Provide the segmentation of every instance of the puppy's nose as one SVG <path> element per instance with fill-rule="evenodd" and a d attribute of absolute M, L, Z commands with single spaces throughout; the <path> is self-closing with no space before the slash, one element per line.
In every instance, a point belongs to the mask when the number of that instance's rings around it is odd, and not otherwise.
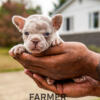
<path fill-rule="evenodd" d="M 40 40 L 36 38 L 37 39 L 33 39 L 32 41 L 36 46 L 40 41 Z"/>
<path fill-rule="evenodd" d="M 35 45 L 38 44 L 39 41 L 33 40 L 35 41 L 32 41 Z"/>

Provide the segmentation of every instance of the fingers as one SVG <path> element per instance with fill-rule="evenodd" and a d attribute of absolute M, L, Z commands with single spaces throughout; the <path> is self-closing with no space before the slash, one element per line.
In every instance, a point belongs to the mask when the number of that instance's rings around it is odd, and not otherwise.
<path fill-rule="evenodd" d="M 85 76 L 87 81 L 89 81 L 92 86 L 97 87 L 98 87 L 100 83 L 98 83 L 100 82 L 94 79 L 89 76 Z"/>
<path fill-rule="evenodd" d="M 27 75 L 35 81 L 39 88 L 43 88 L 43 87 L 40 83 L 40 82 L 36 80 L 33 76 L 34 74 L 27 69 L 24 69 L 25 74 Z"/>
<path fill-rule="evenodd" d="M 58 93 L 62 95 L 63 93 L 63 85 L 58 83 L 56 88 L 58 92 Z"/>
<path fill-rule="evenodd" d="M 63 48 L 67 46 L 65 46 L 66 44 L 67 43 L 62 43 L 62 44 L 52 47 L 48 49 L 44 52 L 41 53 L 41 55 L 55 55 L 64 54 L 66 51 L 67 50 Z"/>
<path fill-rule="evenodd" d="M 35 81 L 39 88 L 47 89 L 44 87 L 43 86 L 39 81 L 34 78 L 34 73 L 33 76 L 33 80 Z"/>
<path fill-rule="evenodd" d="M 90 95 L 93 90 L 93 86 L 89 83 L 91 82 L 86 81 L 88 82 L 80 83 L 73 83 L 75 82 L 64 84 L 63 89 L 63 93 L 69 97 L 79 97 L 86 96 Z"/>
<path fill-rule="evenodd" d="M 29 70 L 25 69 L 24 72 L 35 81 L 39 88 L 41 88 L 52 91 L 57 94 L 62 94 L 62 88 L 60 84 L 57 84 L 57 86 L 52 85 L 48 85 L 45 79 L 44 79 L 40 76 L 36 74 L 31 73 Z"/>
<path fill-rule="evenodd" d="M 40 75 L 31 73 L 29 70 L 25 69 L 25 71 L 24 72 L 35 81 L 38 86 L 38 87 L 48 90 L 53 91 L 55 93 L 60 94 L 64 94 L 69 97 L 79 97 L 86 96 L 90 94 L 91 94 L 91 93 L 93 89 L 93 84 L 89 83 L 93 80 L 90 81 L 90 80 L 88 77 L 89 81 L 87 79 L 87 82 L 81 83 L 77 84 L 79 83 L 73 83 L 75 82 L 71 83 L 67 83 L 63 84 L 63 87 L 62 85 L 57 83 L 56 85 L 48 85 L 46 80 L 42 77 Z"/>
<path fill-rule="evenodd" d="M 9 55 L 13 57 L 13 53 L 10 49 L 9 51 Z"/>
<path fill-rule="evenodd" d="M 34 74 L 33 77 L 38 81 L 45 87 L 49 86 L 48 85 L 46 81 L 40 76 L 36 74 Z"/>
<path fill-rule="evenodd" d="M 14 55 L 12 51 L 10 49 L 9 54 L 10 56 L 14 57 L 17 61 L 21 61 L 30 63 L 31 62 L 36 64 L 38 60 L 38 58 L 27 53 L 23 53 L 17 56 L 18 55 L 14 56 L 12 55 Z"/>
<path fill-rule="evenodd" d="M 33 77 L 36 79 L 36 80 L 40 82 L 44 88 L 51 91 L 55 93 L 60 94 L 57 90 L 55 85 L 48 85 L 45 79 L 44 79 L 40 76 L 36 74 L 35 73 Z"/>
<path fill-rule="evenodd" d="M 32 63 L 37 62 L 38 58 L 27 53 L 24 53 L 20 55 L 18 59 L 22 60 L 23 61 L 32 62 L 34 62 Z"/>
<path fill-rule="evenodd" d="M 24 72 L 35 81 L 37 85 L 41 88 L 42 88 L 50 90 L 52 89 L 50 87 L 45 80 L 40 76 L 36 74 L 31 73 L 29 70 L 25 69 L 24 68 Z M 49 88 L 50 88 L 51 89 L 49 89 Z"/>
<path fill-rule="evenodd" d="M 34 66 L 41 66 L 42 68 L 49 68 L 47 66 L 49 65 L 50 67 L 50 63 L 55 62 L 51 59 L 53 58 L 45 57 L 40 58 L 42 57 L 36 57 L 27 53 L 24 53 L 20 55 L 15 57 L 14 58 L 23 65 Z M 10 52 L 11 57 L 12 55 L 14 54 Z M 45 67 L 45 66 L 46 66 L 47 67 Z"/>
<path fill-rule="evenodd" d="M 26 53 L 25 52 L 20 55 L 17 56 L 16 54 L 16 57 L 14 57 L 17 61 L 21 61 L 29 63 L 33 63 L 35 65 L 47 66 L 49 66 L 47 65 L 51 63 L 55 61 L 51 59 L 55 57 L 55 59 L 58 59 L 58 57 L 53 56 L 56 54 L 57 55 L 58 54 L 59 55 L 64 53 L 65 51 L 65 49 L 63 49 L 63 43 L 62 46 L 61 44 L 59 48 L 59 46 L 53 47 L 52 47 L 46 51 L 41 53 L 40 56 L 42 55 L 42 59 L 41 57 L 36 57 L 36 55 L 34 56 L 30 54 Z M 10 49 L 9 53 L 11 57 L 12 56 L 13 58 L 13 54 L 14 55 L 12 51 Z M 47 57 L 44 55 L 52 55 L 52 57 Z M 38 56 L 38 55 L 37 54 L 37 56 Z"/>
<path fill-rule="evenodd" d="M 33 79 L 33 73 L 31 73 L 28 69 L 24 69 L 24 73 L 28 75 L 29 77 Z"/>
<path fill-rule="evenodd" d="M 45 76 L 51 77 L 51 73 L 49 71 L 37 66 L 28 66 L 26 67 L 27 66 L 23 67 L 33 72 L 34 73 L 35 73 Z M 53 78 L 53 75 L 52 76 Z"/>

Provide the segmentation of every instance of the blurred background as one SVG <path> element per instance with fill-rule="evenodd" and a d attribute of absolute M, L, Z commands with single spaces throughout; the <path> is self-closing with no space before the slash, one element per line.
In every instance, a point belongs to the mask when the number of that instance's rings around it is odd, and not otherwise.
<path fill-rule="evenodd" d="M 52 16 L 58 13 L 62 14 L 63 16 L 63 23 L 60 30 L 60 34 L 62 38 L 66 41 L 77 41 L 82 42 L 87 45 L 88 48 L 96 52 L 100 53 L 100 0 L 0 0 L 0 100 L 29 100 L 28 97 L 30 92 L 35 92 L 39 93 L 43 92 L 47 93 L 49 91 L 46 91 L 39 89 L 33 81 L 23 74 L 23 67 L 12 58 L 9 56 L 8 52 L 11 47 L 19 43 L 22 43 L 21 33 L 19 33 L 12 23 L 11 19 L 13 15 L 20 15 L 26 17 L 32 14 L 41 14 L 45 15 Z M 85 100 L 97 100 L 98 98 L 91 97 L 87 97 L 82 99 Z"/>

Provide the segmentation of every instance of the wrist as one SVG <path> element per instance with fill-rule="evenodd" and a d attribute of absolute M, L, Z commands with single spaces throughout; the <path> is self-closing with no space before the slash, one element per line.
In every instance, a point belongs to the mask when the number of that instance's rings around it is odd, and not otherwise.
<path fill-rule="evenodd" d="M 89 66 L 86 67 L 88 67 L 88 71 L 89 73 L 88 72 L 89 76 L 90 76 L 95 79 L 98 80 L 100 80 L 100 54 L 90 51 L 89 50 L 88 56 L 88 60 Z"/>

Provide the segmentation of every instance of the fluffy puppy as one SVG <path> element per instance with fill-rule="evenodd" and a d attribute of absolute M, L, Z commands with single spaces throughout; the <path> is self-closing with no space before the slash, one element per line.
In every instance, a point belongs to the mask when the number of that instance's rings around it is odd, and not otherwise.
<path fill-rule="evenodd" d="M 64 41 L 60 38 L 58 33 L 57 33 L 62 23 L 62 16 L 59 14 L 58 14 L 56 15 L 55 16 L 51 18 L 41 15 L 32 15 L 27 18 L 26 18 L 19 16 L 13 16 L 12 21 L 13 23 L 22 34 L 23 39 L 24 43 L 25 44 L 19 44 L 15 46 L 11 49 L 11 52 L 13 52 L 14 56 L 19 55 L 24 52 L 26 51 L 32 54 L 38 54 L 48 49 L 51 45 L 53 46 L 58 45 Z M 55 81 L 49 78 L 47 78 L 48 85 L 49 84 L 53 84 L 54 82 Z"/>

